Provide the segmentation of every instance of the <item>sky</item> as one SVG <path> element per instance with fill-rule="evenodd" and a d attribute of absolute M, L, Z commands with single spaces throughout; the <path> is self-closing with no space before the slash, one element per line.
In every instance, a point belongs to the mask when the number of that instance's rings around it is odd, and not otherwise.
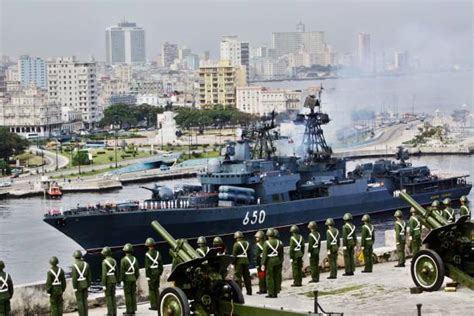
<path fill-rule="evenodd" d="M 154 60 L 159 53 L 162 44 L 167 41 L 187 46 L 197 53 L 207 50 L 211 50 L 211 57 L 217 58 L 220 38 L 225 35 L 237 35 L 254 47 L 271 43 L 271 33 L 278 31 L 294 31 L 299 20 L 306 24 L 306 31 L 325 31 L 327 40 L 338 52 L 354 52 L 356 47 L 356 36 L 358 32 L 370 32 L 372 49 L 378 53 L 408 50 L 412 56 L 420 56 L 429 62 L 447 62 L 473 65 L 473 13 L 474 1 L 466 0 L 437 1 L 423 0 L 386 0 L 360 1 L 352 0 L 336 1 L 260 0 L 236 1 L 222 0 L 218 1 L 182 0 L 167 1 L 155 0 L 61 0 L 0 0 L 0 54 L 16 57 L 23 54 L 44 57 L 74 55 L 84 59 L 93 56 L 98 60 L 105 60 L 105 27 L 117 24 L 124 19 L 135 22 L 146 29 L 147 60 Z"/>

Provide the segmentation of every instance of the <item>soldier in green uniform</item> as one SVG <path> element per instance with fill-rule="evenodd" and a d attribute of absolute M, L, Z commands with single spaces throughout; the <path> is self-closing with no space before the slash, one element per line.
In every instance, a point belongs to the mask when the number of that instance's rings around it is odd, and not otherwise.
<path fill-rule="evenodd" d="M 81 251 L 77 250 L 72 254 L 75 259 L 72 271 L 72 283 L 75 295 L 77 301 L 78 313 L 81 316 L 88 316 L 88 289 L 91 284 L 91 273 L 89 265 L 84 261 L 82 259 L 82 255 Z"/>
<path fill-rule="evenodd" d="M 145 271 L 149 289 L 150 310 L 158 310 L 158 303 L 160 283 L 160 278 L 162 274 L 163 270 L 163 266 L 162 259 L 159 252 L 155 248 L 155 242 L 153 238 L 148 238 L 145 242 L 145 246 L 149 249 L 145 256 Z"/>
<path fill-rule="evenodd" d="M 59 316 L 63 314 L 63 294 L 66 288 L 66 280 L 64 272 L 61 268 L 57 266 L 59 262 L 57 257 L 54 256 L 49 259 L 50 269 L 47 273 L 46 290 L 49 296 L 50 303 L 51 309 L 51 316 Z"/>
<path fill-rule="evenodd" d="M 374 227 L 370 222 L 370 216 L 366 213 L 362 218 L 362 222 L 364 223 L 362 227 L 361 246 L 361 250 L 363 251 L 365 264 L 364 270 L 361 272 L 366 273 L 371 273 L 373 269 L 373 245 L 375 240 Z"/>
<path fill-rule="evenodd" d="M 11 311 L 10 302 L 14 292 L 14 288 L 11 276 L 6 272 L 4 271 L 5 267 L 4 262 L 0 260 L 0 316 L 9 315 L 10 311 Z"/>
<path fill-rule="evenodd" d="M 255 242 L 256 248 L 255 247 L 256 253 L 256 263 L 257 273 L 259 276 L 259 290 L 256 294 L 266 294 L 267 292 L 265 278 L 260 277 L 262 263 L 262 259 L 263 249 L 265 241 L 264 236 L 264 232 L 262 231 L 257 231 L 254 237 L 255 237 L 256 243 Z"/>
<path fill-rule="evenodd" d="M 305 243 L 303 237 L 299 234 L 299 230 L 298 226 L 294 225 L 289 229 L 292 235 L 290 239 L 290 247 L 289 252 L 290 260 L 292 268 L 293 280 L 293 284 L 290 286 L 298 287 L 302 286 L 302 280 L 303 274 L 302 270 L 303 266 L 303 259 Z"/>
<path fill-rule="evenodd" d="M 437 213 L 442 216 L 443 216 L 442 211 L 440 209 L 440 202 L 438 200 L 434 200 L 431 205 L 431 209 L 432 211 Z"/>
<path fill-rule="evenodd" d="M 196 250 L 200 256 L 201 257 L 205 257 L 209 251 L 209 247 L 207 245 L 207 241 L 205 237 L 201 236 L 199 236 L 197 242 L 198 248 L 196 248 Z"/>
<path fill-rule="evenodd" d="M 460 211 L 460 215 L 463 216 L 471 216 L 468 204 L 468 200 L 465 195 L 464 195 L 460 197 L 460 204 L 461 202 Z"/>
<path fill-rule="evenodd" d="M 308 254 L 310 266 L 311 275 L 311 279 L 308 283 L 314 283 L 319 282 L 320 273 L 319 268 L 319 257 L 321 242 L 321 238 L 320 234 L 317 230 L 317 225 L 315 221 L 311 221 L 308 225 L 310 232 L 308 236 Z"/>
<path fill-rule="evenodd" d="M 350 213 L 346 213 L 343 217 L 345 223 L 342 228 L 343 239 L 342 239 L 344 258 L 345 272 L 342 276 L 350 276 L 354 275 L 355 269 L 355 255 L 354 250 L 357 244 L 357 238 L 355 232 L 356 227 L 352 222 L 353 218 Z"/>
<path fill-rule="evenodd" d="M 112 256 L 112 250 L 108 247 L 104 247 L 101 252 L 104 258 L 101 265 L 101 283 L 104 288 L 104 292 L 106 300 L 107 310 L 107 315 L 112 316 L 117 315 L 116 292 L 116 286 L 119 276 L 117 264 L 116 260 Z"/>
<path fill-rule="evenodd" d="M 213 243 L 212 243 L 214 248 L 218 248 L 219 249 L 217 253 L 218 256 L 225 255 L 225 251 L 226 251 L 225 247 L 225 243 L 223 241 L 221 237 L 217 236 L 213 238 Z"/>
<path fill-rule="evenodd" d="M 277 293 L 279 293 L 281 292 L 281 288 L 282 282 L 283 281 L 282 274 L 284 258 L 284 248 L 283 243 L 279 238 L 279 231 L 275 228 L 273 228 L 274 233 L 275 237 L 278 242 L 278 251 L 280 259 L 280 262 L 278 278 L 276 282 L 277 284 Z"/>
<path fill-rule="evenodd" d="M 410 209 L 411 216 L 409 220 L 409 232 L 410 250 L 413 256 L 414 255 L 420 250 L 420 248 L 422 243 L 421 236 L 421 227 L 422 227 L 417 215 L 416 216 L 416 211 L 412 206 Z"/>
<path fill-rule="evenodd" d="M 280 242 L 276 239 L 274 229 L 268 229 L 266 234 L 268 239 L 264 244 L 262 255 L 262 261 L 261 270 L 265 271 L 266 279 L 267 290 L 268 294 L 266 297 L 271 298 L 276 298 L 278 293 L 278 286 L 279 278 L 281 274 L 280 270 L 281 262 L 281 257 L 279 247 L 280 249 Z"/>
<path fill-rule="evenodd" d="M 327 227 L 326 235 L 327 247 L 328 258 L 330 266 L 330 276 L 326 279 L 337 279 L 337 261 L 339 245 L 339 233 L 338 229 L 334 227 L 335 223 L 332 218 L 328 218 L 325 223 Z"/>
<path fill-rule="evenodd" d="M 137 259 L 132 255 L 133 251 L 133 246 L 129 243 L 124 245 L 123 251 L 125 255 L 121 260 L 120 267 L 121 281 L 123 281 L 123 286 L 125 298 L 126 312 L 127 315 L 133 315 L 137 309 L 136 294 L 136 283 L 138 279 L 139 275 L 139 268 Z"/>
<path fill-rule="evenodd" d="M 252 291 L 250 275 L 249 268 L 249 260 L 248 256 L 249 244 L 244 238 L 243 233 L 239 231 L 234 233 L 235 244 L 234 242 L 232 254 L 235 258 L 234 265 L 235 273 L 235 277 L 236 281 L 240 288 L 242 288 L 242 278 L 245 285 L 247 295 L 252 295 Z"/>
<path fill-rule="evenodd" d="M 403 215 L 401 210 L 396 210 L 394 217 L 396 218 L 395 225 L 395 236 L 396 246 L 398 254 L 398 264 L 394 267 L 405 267 L 405 256 L 406 234 L 406 223 L 403 219 Z"/>
<path fill-rule="evenodd" d="M 444 208 L 441 215 L 445 218 L 446 218 L 449 223 L 453 223 L 455 221 L 454 210 L 451 206 L 451 200 L 450 198 L 446 198 L 443 200 Z"/>

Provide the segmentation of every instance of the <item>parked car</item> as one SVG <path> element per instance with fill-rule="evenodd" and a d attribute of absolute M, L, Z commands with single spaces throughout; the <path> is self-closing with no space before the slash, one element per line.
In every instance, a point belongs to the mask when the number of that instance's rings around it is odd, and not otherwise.
<path fill-rule="evenodd" d="M 169 165 L 164 164 L 160 165 L 160 171 L 165 171 L 170 170 L 170 167 L 168 166 Z"/>

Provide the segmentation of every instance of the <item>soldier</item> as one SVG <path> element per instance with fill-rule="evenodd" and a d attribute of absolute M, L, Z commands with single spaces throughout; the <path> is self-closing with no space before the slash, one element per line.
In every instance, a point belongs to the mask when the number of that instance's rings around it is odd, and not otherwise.
<path fill-rule="evenodd" d="M 373 269 L 373 245 L 375 240 L 374 235 L 374 226 L 370 222 L 370 216 L 366 213 L 362 218 L 362 222 L 364 223 L 362 227 L 361 246 L 361 250 L 363 251 L 365 264 L 364 270 L 361 272 L 366 273 L 371 273 Z"/>
<path fill-rule="evenodd" d="M 289 229 L 292 235 L 290 239 L 290 248 L 289 252 L 290 260 L 292 268 L 293 280 L 293 284 L 290 286 L 297 287 L 302 286 L 302 277 L 303 259 L 305 243 L 303 237 L 299 234 L 299 230 L 298 226 L 294 225 Z"/>
<path fill-rule="evenodd" d="M 101 269 L 101 283 L 104 288 L 104 292 L 106 300 L 107 308 L 107 315 L 112 316 L 117 315 L 116 292 L 116 284 L 119 279 L 119 275 L 116 260 L 112 256 L 112 250 L 108 247 L 104 247 L 101 252 L 101 253 L 104 258 L 102 262 Z"/>
<path fill-rule="evenodd" d="M 342 228 L 343 240 L 343 250 L 344 256 L 345 272 L 342 276 L 353 276 L 355 271 L 355 257 L 354 250 L 357 244 L 357 238 L 355 232 L 356 227 L 352 222 L 353 217 L 350 213 L 346 213 L 343 217 L 345 223 Z"/>
<path fill-rule="evenodd" d="M 121 278 L 123 282 L 124 296 L 125 294 L 126 314 L 129 315 L 133 315 L 137 309 L 136 296 L 136 283 L 138 279 L 139 275 L 139 268 L 137 260 L 132 254 L 133 252 L 133 246 L 129 243 L 124 245 L 123 251 L 125 255 L 121 260 L 120 268 Z"/>
<path fill-rule="evenodd" d="M 78 313 L 81 316 L 88 316 L 88 289 L 91 284 L 91 273 L 89 265 L 82 259 L 82 255 L 81 251 L 77 250 L 73 254 L 75 261 L 72 271 L 72 283 L 75 295 L 77 301 Z"/>
<path fill-rule="evenodd" d="M 421 240 L 421 224 L 416 214 L 416 212 L 415 208 L 411 207 L 410 210 L 411 216 L 409 220 L 409 232 L 410 250 L 412 253 L 412 255 L 415 255 L 420 249 L 422 241 Z"/>
<path fill-rule="evenodd" d="M 438 200 L 434 200 L 431 205 L 431 210 L 437 213 L 442 216 L 443 216 L 443 215 L 439 208 L 440 204 Z"/>
<path fill-rule="evenodd" d="M 394 267 L 405 267 L 405 255 L 406 233 L 406 223 L 403 219 L 403 215 L 401 210 L 396 210 L 394 217 L 396 218 L 395 227 L 395 236 L 396 246 L 398 254 L 398 264 Z"/>
<path fill-rule="evenodd" d="M 49 296 L 51 311 L 51 316 L 59 316 L 63 314 L 63 294 L 66 288 L 66 281 L 64 271 L 58 266 L 58 258 L 54 256 L 49 259 L 50 269 L 47 273 L 46 290 Z"/>
<path fill-rule="evenodd" d="M 451 206 L 451 200 L 450 198 L 446 198 L 443 200 L 444 208 L 442 214 L 444 218 L 446 218 L 449 223 L 453 223 L 455 221 L 454 210 Z"/>
<path fill-rule="evenodd" d="M 4 270 L 5 266 L 4 262 L 0 260 L 0 315 L 4 316 L 9 314 L 11 310 L 10 305 L 10 301 L 12 297 L 14 292 L 14 288 L 11 276 L 6 272 Z"/>
<path fill-rule="evenodd" d="M 198 248 L 196 248 L 196 250 L 201 257 L 205 257 L 209 251 L 209 247 L 207 245 L 206 237 L 200 236 L 197 241 Z"/>
<path fill-rule="evenodd" d="M 310 266 L 311 274 L 311 279 L 308 283 L 314 283 L 319 282 L 319 255 L 321 243 L 321 238 L 319 233 L 317 230 L 317 225 L 315 221 L 311 221 L 308 225 L 308 228 L 310 231 L 308 238 L 308 254 Z"/>
<path fill-rule="evenodd" d="M 279 271 L 281 265 L 280 246 L 280 242 L 276 239 L 274 229 L 268 229 L 266 234 L 268 238 L 264 245 L 262 255 L 262 261 L 261 270 L 265 272 L 267 289 L 268 293 L 267 298 L 276 298 L 278 293 L 279 279 L 281 272 Z"/>
<path fill-rule="evenodd" d="M 158 310 L 158 303 L 160 282 L 160 278 L 163 271 L 163 266 L 162 259 L 159 252 L 155 248 L 155 242 L 153 238 L 147 238 L 145 245 L 149 249 L 145 256 L 145 271 L 149 289 L 150 310 Z"/>
<path fill-rule="evenodd" d="M 337 261 L 339 245 L 339 230 L 334 227 L 335 223 L 332 218 L 328 218 L 325 223 L 327 227 L 326 237 L 327 245 L 328 258 L 330 266 L 330 276 L 326 279 L 337 279 Z"/>
<path fill-rule="evenodd" d="M 235 277 L 238 285 L 242 288 L 242 278 L 243 278 L 247 294 L 248 295 L 252 295 L 251 278 L 250 280 L 249 263 L 248 255 L 249 243 L 244 239 L 243 232 L 237 231 L 234 235 L 235 243 L 234 243 L 232 255 L 235 256 L 234 266 L 235 272 Z"/>
<path fill-rule="evenodd" d="M 470 216 L 470 212 L 468 204 L 468 201 L 465 195 L 464 195 L 460 197 L 460 204 L 461 202 L 460 211 L 460 215 L 463 216 Z"/>
<path fill-rule="evenodd" d="M 267 292 L 265 278 L 260 276 L 261 272 L 262 260 L 263 249 L 265 241 L 264 236 L 264 232 L 262 231 L 257 231 L 255 235 L 256 244 L 256 263 L 257 273 L 259 276 L 259 290 L 256 294 L 266 294 Z"/>
<path fill-rule="evenodd" d="M 213 247 L 219 249 L 217 253 L 218 257 L 219 256 L 225 255 L 225 244 L 222 239 L 221 237 L 217 236 L 213 238 Z"/>
<path fill-rule="evenodd" d="M 275 228 L 273 228 L 274 233 L 275 237 L 278 242 L 278 252 L 280 259 L 280 263 L 279 270 L 277 282 L 277 293 L 280 293 L 281 291 L 282 279 L 283 281 L 282 274 L 284 258 L 284 248 L 283 243 L 279 238 L 279 231 Z"/>

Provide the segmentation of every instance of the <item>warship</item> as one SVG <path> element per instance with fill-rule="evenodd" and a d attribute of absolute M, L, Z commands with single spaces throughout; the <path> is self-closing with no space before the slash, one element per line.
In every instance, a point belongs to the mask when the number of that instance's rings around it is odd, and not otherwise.
<path fill-rule="evenodd" d="M 140 253 L 145 251 L 144 242 L 147 237 L 155 235 L 149 223 L 157 219 L 172 235 L 188 239 L 192 244 L 200 236 L 211 238 L 221 236 L 229 247 L 232 242 L 232 234 L 238 230 L 251 237 L 256 231 L 276 227 L 284 239 L 292 225 L 297 225 L 305 232 L 307 223 L 313 220 L 320 223 L 330 217 L 338 220 L 348 211 L 355 217 L 407 208 L 407 204 L 393 194 L 399 190 L 405 190 L 419 205 L 429 205 L 433 200 L 448 197 L 454 201 L 469 193 L 472 186 L 467 180 L 468 174 L 443 177 L 433 174 L 427 166 L 412 166 L 408 161 L 408 153 L 400 148 L 397 154 L 398 161 L 383 159 L 357 166 L 354 170 L 347 172 L 345 159 L 333 157 L 331 148 L 326 142 L 322 126 L 330 122 L 329 115 L 321 110 L 321 93 L 306 97 L 305 106 L 309 108 L 305 114 L 298 115 L 298 120 L 306 124 L 302 144 L 306 152 L 298 156 L 277 156 L 276 151 L 278 133 L 273 115 L 246 130 L 237 142 L 228 144 L 222 158 L 209 160 L 207 166 L 198 173 L 199 185 L 182 184 L 174 188 L 157 185 L 149 189 L 152 193 L 151 199 L 113 204 L 74 208 L 66 211 L 45 214 L 44 221 L 76 242 L 86 250 L 88 255 L 99 254 L 102 247 L 109 245 L 118 256 L 124 243 L 132 243 Z M 157 240 L 157 247 L 163 255 L 165 261 L 170 261 L 166 240 Z"/>

